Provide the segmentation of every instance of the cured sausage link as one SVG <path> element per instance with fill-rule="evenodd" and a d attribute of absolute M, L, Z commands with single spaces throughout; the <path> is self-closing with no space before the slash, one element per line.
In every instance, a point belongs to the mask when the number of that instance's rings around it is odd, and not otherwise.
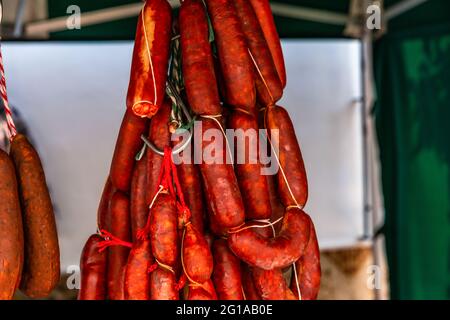
<path fill-rule="evenodd" d="M 151 245 L 148 239 L 143 240 L 138 240 L 134 243 L 129 255 L 125 271 L 125 280 L 124 284 L 125 298 L 127 300 L 150 300 L 150 276 L 149 269 L 154 260 L 151 251 Z"/>

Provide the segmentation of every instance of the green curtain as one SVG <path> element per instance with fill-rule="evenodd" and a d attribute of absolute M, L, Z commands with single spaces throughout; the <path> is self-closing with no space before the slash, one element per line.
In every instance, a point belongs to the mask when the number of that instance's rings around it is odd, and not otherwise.
<path fill-rule="evenodd" d="M 382 175 L 386 213 L 386 234 L 391 283 L 391 296 L 395 299 L 450 299 L 450 24 L 418 29 L 405 28 L 401 31 L 391 32 L 375 45 L 375 72 L 378 100 L 374 110 L 376 116 L 377 128 L 382 166 Z"/>

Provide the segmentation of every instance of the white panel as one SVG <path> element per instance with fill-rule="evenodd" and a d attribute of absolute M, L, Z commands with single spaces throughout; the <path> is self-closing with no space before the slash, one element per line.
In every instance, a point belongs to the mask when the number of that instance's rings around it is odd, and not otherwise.
<path fill-rule="evenodd" d="M 43 161 L 56 210 L 63 268 L 77 263 L 84 242 L 90 234 L 96 231 L 96 211 L 104 181 L 107 176 L 115 141 L 125 107 L 125 97 L 128 84 L 132 49 L 132 44 L 128 42 L 99 43 L 4 43 L 3 49 L 9 95 L 11 103 L 20 110 L 29 128 Z M 359 96 L 358 45 L 355 41 L 325 42 L 289 42 L 284 43 L 288 72 L 288 84 L 282 104 L 290 111 L 300 139 L 307 168 L 310 185 L 310 196 L 307 209 L 315 219 L 322 248 L 353 244 L 362 231 L 362 214 L 361 141 L 360 118 L 358 107 L 352 105 L 352 99 Z"/>

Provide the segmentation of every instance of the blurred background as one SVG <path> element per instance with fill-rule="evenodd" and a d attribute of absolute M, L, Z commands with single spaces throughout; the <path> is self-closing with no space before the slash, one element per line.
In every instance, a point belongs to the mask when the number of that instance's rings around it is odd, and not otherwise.
<path fill-rule="evenodd" d="M 308 172 L 310 196 L 306 209 L 316 222 L 321 249 L 323 280 L 319 299 L 450 299 L 450 128 L 447 124 L 450 120 L 450 2 L 446 0 L 279 0 L 271 2 L 286 59 L 288 82 L 281 104 L 288 109 L 294 122 Z M 64 277 L 53 299 L 75 298 L 77 266 L 83 243 L 96 229 L 96 210 L 110 162 L 125 103 L 137 17 L 143 1 L 121 0 L 3 0 L 2 47 L 10 102 L 41 155 L 56 211 Z M 5 124 L 2 120 L 0 130 L 0 145 Z M 179 1 L 170 1 L 176 9 Z"/>

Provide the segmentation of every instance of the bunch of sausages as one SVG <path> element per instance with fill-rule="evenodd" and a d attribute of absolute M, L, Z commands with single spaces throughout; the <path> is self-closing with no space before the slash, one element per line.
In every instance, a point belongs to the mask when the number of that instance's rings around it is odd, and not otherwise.
<path fill-rule="evenodd" d="M 81 286 L 78 299 L 195 300 L 250 300 L 317 299 L 321 276 L 319 249 L 313 222 L 303 209 L 307 200 L 308 189 L 305 168 L 293 125 L 286 110 L 275 104 L 282 96 L 286 81 L 286 72 L 280 43 L 268 0 L 183 0 L 177 17 L 173 17 L 171 8 L 167 0 L 147 0 L 138 21 L 126 110 L 118 137 L 110 169 L 98 210 L 98 233 L 88 239 L 81 256 Z M 172 101 L 165 95 L 169 61 L 175 59 L 170 50 L 171 41 L 180 38 L 182 76 L 184 84 L 180 94 L 201 124 L 202 134 L 212 128 L 224 133 L 224 128 L 250 130 L 265 129 L 279 167 L 277 175 L 262 175 L 264 165 L 259 156 L 256 162 L 230 163 L 226 161 L 230 145 L 225 134 L 220 138 L 207 141 L 194 137 L 195 150 L 204 151 L 220 145 L 229 147 L 217 148 L 215 156 L 224 160 L 212 163 L 203 161 L 199 164 L 183 162 L 175 167 L 172 157 L 174 143 L 171 138 L 173 117 Z M 259 142 L 253 140 L 235 147 L 234 154 L 246 154 L 247 149 Z M 157 148 L 164 151 L 164 156 L 148 148 L 142 153 L 143 135 Z M 172 33 L 174 23 L 179 30 L 179 36 Z"/>
<path fill-rule="evenodd" d="M 58 283 L 60 276 L 60 259 L 57 232 L 51 199 L 47 187 L 44 172 L 38 154 L 23 134 L 17 134 L 12 138 L 9 155 L 0 149 L 0 300 L 11 300 L 18 288 L 30 298 L 46 298 Z"/>

